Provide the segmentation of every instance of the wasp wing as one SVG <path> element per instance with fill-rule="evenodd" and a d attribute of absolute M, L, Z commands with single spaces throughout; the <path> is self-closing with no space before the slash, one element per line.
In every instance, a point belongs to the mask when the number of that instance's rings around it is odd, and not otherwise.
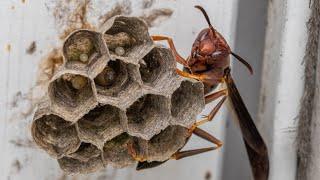
<path fill-rule="evenodd" d="M 237 117 L 244 141 L 249 158 L 254 177 L 255 180 L 267 180 L 269 172 L 269 160 L 268 153 L 266 145 L 254 123 L 243 101 L 233 80 L 229 72 L 226 76 L 226 82 L 228 91 L 228 95 L 231 102 L 230 104 L 234 110 Z"/>

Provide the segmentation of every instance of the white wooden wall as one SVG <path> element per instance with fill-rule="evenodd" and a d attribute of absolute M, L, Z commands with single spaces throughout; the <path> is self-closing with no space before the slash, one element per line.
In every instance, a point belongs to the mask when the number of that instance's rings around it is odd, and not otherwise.
<path fill-rule="evenodd" d="M 296 175 L 296 166 L 297 162 L 296 151 L 296 137 L 298 121 L 297 118 L 300 106 L 300 101 L 302 94 L 304 79 L 304 68 L 303 59 L 305 51 L 307 38 L 307 33 L 306 22 L 308 21 L 310 13 L 309 5 L 309 1 L 291 0 L 281 1 L 283 0 L 276 0 L 269 3 L 269 13 L 266 40 L 266 47 L 264 56 L 263 73 L 259 118 L 260 127 L 263 127 L 263 134 L 270 146 L 269 149 L 271 157 L 271 174 L 270 179 L 274 180 L 283 179 L 295 179 Z"/>
<path fill-rule="evenodd" d="M 0 57 L 0 145 L 0 179 L 49 179 L 62 179 L 66 178 L 85 179 L 179 179 L 204 179 L 207 172 L 211 173 L 212 179 L 220 179 L 224 147 L 217 151 L 178 161 L 171 161 L 158 168 L 141 172 L 136 172 L 133 167 L 120 170 L 114 170 L 109 168 L 104 171 L 90 175 L 66 177 L 59 168 L 57 163 L 41 150 L 35 147 L 31 142 L 29 127 L 33 114 L 34 108 L 32 99 L 38 97 L 41 92 L 34 90 L 38 67 L 41 58 L 53 48 L 62 45 L 58 38 L 58 30 L 55 25 L 50 8 L 58 1 L 50 0 L 46 1 L 36 0 L 0 0 L 0 20 L 1 24 L 0 39 L 1 52 Z M 198 3 L 205 7 L 214 24 L 225 36 L 228 42 L 233 46 L 235 25 L 237 10 L 237 0 L 222 1 L 218 0 L 189 1 L 181 0 L 173 1 L 169 0 L 157 1 L 154 7 L 169 7 L 175 12 L 170 19 L 151 29 L 150 34 L 162 34 L 172 36 L 179 51 L 183 56 L 187 56 L 190 52 L 191 45 L 198 32 L 207 25 L 203 16 L 199 11 L 192 7 Z M 214 122 L 203 127 L 223 141 L 224 137 L 225 118 L 222 111 Z M 116 0 L 91 0 L 96 6 L 90 15 L 92 20 L 112 7 Z M 195 137 L 186 148 L 194 148 L 211 145 Z M 32 41 L 36 41 L 37 47 L 36 51 L 33 55 L 26 54 L 26 49 Z M 142 11 L 139 5 L 140 1 L 133 1 L 133 15 L 137 14 Z M 107 4 L 103 8 L 98 5 Z M 17 147 L 13 142 L 20 143 Z M 204 113 L 210 111 L 206 109 Z"/>

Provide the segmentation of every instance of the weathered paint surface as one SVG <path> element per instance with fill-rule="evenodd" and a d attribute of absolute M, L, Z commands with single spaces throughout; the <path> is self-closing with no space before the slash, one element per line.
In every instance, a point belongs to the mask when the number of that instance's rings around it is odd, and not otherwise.
<path fill-rule="evenodd" d="M 262 74 L 262 84 L 260 100 L 259 115 L 259 125 L 263 131 L 262 133 L 266 140 L 269 146 L 269 151 L 271 158 L 271 163 L 270 180 L 287 179 L 296 179 L 296 165 L 297 163 L 296 148 L 299 144 L 295 142 L 297 130 L 297 117 L 299 113 L 300 98 L 302 97 L 304 69 L 303 59 L 304 55 L 307 37 L 307 32 L 306 23 L 308 19 L 310 11 L 309 6 L 309 1 L 289 0 L 284 1 L 280 0 L 269 1 L 268 17 L 268 21 L 264 59 Z"/>

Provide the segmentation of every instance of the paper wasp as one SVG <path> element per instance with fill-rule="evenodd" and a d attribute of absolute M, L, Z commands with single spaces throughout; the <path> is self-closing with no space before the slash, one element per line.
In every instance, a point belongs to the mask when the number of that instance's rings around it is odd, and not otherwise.
<path fill-rule="evenodd" d="M 216 145 L 214 147 L 204 148 L 193 150 L 179 151 L 172 155 L 172 159 L 179 159 L 217 149 L 222 146 L 222 142 L 213 136 L 198 127 L 201 125 L 212 120 L 228 97 L 237 117 L 253 173 L 254 179 L 259 180 L 265 180 L 268 178 L 269 168 L 269 161 L 267 148 L 246 107 L 239 93 L 231 75 L 230 60 L 230 54 L 247 67 L 252 75 L 253 71 L 249 63 L 232 51 L 223 36 L 213 27 L 205 10 L 200 6 L 194 6 L 202 12 L 209 26 L 209 27 L 202 30 L 198 35 L 193 44 L 190 56 L 186 59 L 180 56 L 176 49 L 172 39 L 170 37 L 162 36 L 152 36 L 153 41 L 167 41 L 175 57 L 176 61 L 184 66 L 184 70 L 176 69 L 176 72 L 180 75 L 184 77 L 196 79 L 200 81 L 204 84 L 205 97 L 205 101 L 207 104 L 220 98 L 221 99 L 208 115 L 198 121 L 189 129 L 190 135 L 194 134 Z M 155 162 L 139 161 L 137 168 L 139 170 L 154 167 L 166 162 Z M 225 84 L 227 88 L 213 93 L 210 92 L 220 84 Z M 134 155 L 134 147 L 131 147 L 131 151 Z"/>

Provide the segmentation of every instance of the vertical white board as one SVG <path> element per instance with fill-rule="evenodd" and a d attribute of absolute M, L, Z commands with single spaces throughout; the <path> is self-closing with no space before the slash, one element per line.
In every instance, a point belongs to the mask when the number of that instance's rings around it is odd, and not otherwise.
<path fill-rule="evenodd" d="M 270 180 L 286 179 L 290 180 L 294 180 L 296 176 L 296 148 L 297 144 L 295 143 L 296 135 L 297 117 L 299 113 L 300 100 L 302 95 L 304 70 L 303 59 L 305 51 L 305 47 L 307 40 L 307 32 L 306 23 L 310 14 L 309 5 L 309 1 L 289 0 L 277 0 L 273 1 L 269 1 L 268 21 L 262 79 L 262 85 L 259 112 L 259 126 L 263 131 L 263 136 L 267 141 L 269 148 L 269 153 L 271 158 L 270 175 Z"/>

